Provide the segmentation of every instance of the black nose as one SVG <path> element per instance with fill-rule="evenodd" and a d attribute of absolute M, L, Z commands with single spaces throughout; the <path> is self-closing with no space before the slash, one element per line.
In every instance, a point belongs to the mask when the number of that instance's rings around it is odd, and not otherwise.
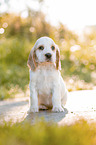
<path fill-rule="evenodd" d="M 47 58 L 51 58 L 52 55 L 50 53 L 46 53 L 45 55 Z"/>

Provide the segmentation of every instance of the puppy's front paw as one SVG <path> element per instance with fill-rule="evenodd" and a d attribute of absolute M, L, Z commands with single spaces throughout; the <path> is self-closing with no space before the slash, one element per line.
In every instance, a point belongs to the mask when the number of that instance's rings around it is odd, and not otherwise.
<path fill-rule="evenodd" d="M 29 113 L 34 112 L 32 113 L 39 112 L 38 107 L 30 107 L 29 111 L 27 112 Z"/>
<path fill-rule="evenodd" d="M 52 111 L 55 112 L 64 112 L 64 107 L 63 109 L 60 105 L 59 107 L 53 107 Z"/>

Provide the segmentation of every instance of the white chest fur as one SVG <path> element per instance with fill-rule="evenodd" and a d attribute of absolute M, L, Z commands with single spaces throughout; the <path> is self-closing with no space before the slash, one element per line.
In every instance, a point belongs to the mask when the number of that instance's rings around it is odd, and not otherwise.
<path fill-rule="evenodd" d="M 51 93 L 52 95 L 52 90 L 55 83 L 56 83 L 56 79 L 57 81 L 61 79 L 59 79 L 60 72 L 57 70 L 56 70 L 54 66 L 48 65 L 47 67 L 43 66 L 38 67 L 38 69 L 34 72 L 30 71 L 30 80 L 32 83 L 30 84 L 35 85 L 35 87 L 38 93 L 38 95 L 45 95 L 50 96 Z"/>

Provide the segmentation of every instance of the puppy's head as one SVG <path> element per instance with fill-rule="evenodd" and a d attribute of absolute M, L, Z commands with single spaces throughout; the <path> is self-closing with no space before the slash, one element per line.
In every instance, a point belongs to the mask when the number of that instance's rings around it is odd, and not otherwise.
<path fill-rule="evenodd" d="M 58 47 L 52 39 L 48 37 L 43 37 L 39 38 L 36 42 L 29 55 L 28 61 L 27 63 L 30 69 L 31 67 L 31 70 L 35 70 L 37 66 L 41 63 L 47 62 L 52 63 L 55 65 L 57 70 L 60 70 L 61 66 L 60 61 L 60 52 Z"/>

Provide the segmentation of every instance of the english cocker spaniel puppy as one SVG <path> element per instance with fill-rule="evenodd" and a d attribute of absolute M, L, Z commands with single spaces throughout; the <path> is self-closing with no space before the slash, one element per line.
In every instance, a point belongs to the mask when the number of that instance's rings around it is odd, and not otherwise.
<path fill-rule="evenodd" d="M 29 112 L 38 112 L 40 108 L 41 109 L 45 109 L 52 108 L 52 111 L 57 112 L 64 112 L 64 105 L 66 104 L 68 91 L 67 90 L 63 80 L 59 71 L 61 67 L 60 62 L 60 52 L 58 47 L 52 39 L 48 37 L 40 37 L 36 42 L 29 55 L 28 62 L 27 61 L 28 66 L 30 69 L 30 82 L 29 86 L 30 90 L 30 107 Z"/>

